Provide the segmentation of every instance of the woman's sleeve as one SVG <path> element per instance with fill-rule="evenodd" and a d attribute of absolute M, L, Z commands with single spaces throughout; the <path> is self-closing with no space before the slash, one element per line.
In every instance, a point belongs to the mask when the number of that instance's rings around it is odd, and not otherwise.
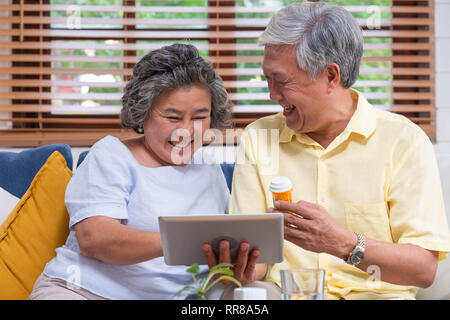
<path fill-rule="evenodd" d="M 68 185 L 65 195 L 65 203 L 70 216 L 69 226 L 72 231 L 75 224 L 87 218 L 94 216 L 104 216 L 122 220 L 125 224 L 128 218 L 127 207 L 132 184 L 132 174 L 122 150 L 102 140 L 95 144 L 91 149 L 82 164 L 78 167 Z"/>

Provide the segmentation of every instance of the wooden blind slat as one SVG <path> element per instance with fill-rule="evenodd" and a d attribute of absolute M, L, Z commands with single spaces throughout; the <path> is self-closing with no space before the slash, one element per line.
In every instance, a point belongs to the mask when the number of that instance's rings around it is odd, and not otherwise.
<path fill-rule="evenodd" d="M 48 42 L 0 42 L 0 49 L 77 49 L 119 50 L 123 50 L 127 49 L 132 50 L 152 50 L 160 48 L 166 44 L 156 43 L 145 43 L 127 44 L 127 45 L 114 42 L 105 43 L 89 42 L 62 41 Z M 411 42 L 407 43 L 364 43 L 364 49 L 369 50 L 406 50 L 411 51 L 418 50 L 430 50 L 434 47 L 432 43 Z M 248 44 L 238 43 L 228 44 L 224 43 L 216 44 L 209 44 L 195 43 L 196 47 L 201 50 L 223 51 L 252 50 L 260 51 L 263 49 L 256 44 Z"/>
<path fill-rule="evenodd" d="M 123 56 L 84 56 L 62 55 L 33 55 L 27 54 L 5 55 L 0 55 L 0 61 L 41 62 L 60 62 L 64 61 L 77 62 L 107 62 L 130 63 L 137 63 L 141 57 Z M 428 55 L 421 56 L 417 55 L 399 55 L 397 56 L 367 56 L 363 57 L 363 61 L 368 62 L 380 62 L 384 61 L 391 62 L 433 62 L 435 58 Z M 204 57 L 208 60 L 214 63 L 262 63 L 262 56 L 227 56 L 217 57 L 211 56 L 213 57 Z"/>
<path fill-rule="evenodd" d="M 132 69 L 110 69 L 88 68 L 73 68 L 69 69 L 61 68 L 51 68 L 29 67 L 18 67 L 14 68 L 10 67 L 0 67 L 0 73 L 7 74 L 71 74 L 79 75 L 80 74 L 95 74 L 102 75 L 100 74 L 115 75 L 132 75 Z M 384 68 L 360 68 L 360 74 L 375 74 L 398 75 L 430 75 L 434 74 L 434 70 L 431 68 L 390 68 L 392 69 Z M 239 69 L 223 68 L 217 68 L 218 75 L 263 75 L 262 69 L 257 68 L 243 68 Z"/>
<path fill-rule="evenodd" d="M 229 26 L 234 26 L 238 25 L 243 26 L 260 27 L 264 28 L 269 22 L 270 18 L 254 18 L 250 19 L 236 18 L 225 19 L 191 18 L 168 18 L 164 19 L 152 18 L 108 18 L 108 25 L 114 25 L 121 26 L 125 25 L 158 26 L 197 26 L 206 25 Z M 14 23 L 41 24 L 67 24 L 67 17 L 42 17 L 26 16 L 22 21 L 21 17 L 12 16 L 10 17 L 2 17 L 3 23 Z M 423 25 L 428 26 L 434 23 L 432 19 L 426 18 L 394 18 L 390 19 L 380 19 L 379 22 L 382 27 L 402 25 Z M 80 18 L 80 24 L 84 26 L 88 29 L 91 25 L 96 25 L 105 23 L 104 18 Z M 362 26 L 367 26 L 367 18 L 358 18 L 357 21 Z"/>
<path fill-rule="evenodd" d="M 77 106 L 43 105 L 24 104 L 20 105 L 14 104 L 16 105 L 0 105 L 0 112 L 36 112 L 40 111 L 45 112 L 52 112 L 55 114 L 65 115 L 76 114 L 95 115 L 99 114 L 118 115 L 120 112 L 120 106 L 86 107 Z M 434 106 L 429 104 L 411 104 L 393 105 L 387 106 L 374 104 L 375 107 L 385 110 L 396 112 L 402 112 L 406 113 L 415 112 L 430 112 L 434 111 Z M 237 113 L 262 113 L 265 115 L 283 111 L 279 105 L 256 105 L 235 105 L 233 111 Z"/>
<path fill-rule="evenodd" d="M 196 39 L 219 38 L 229 38 L 252 39 L 258 38 L 262 32 L 260 31 L 195 31 L 191 30 L 175 31 L 163 31 L 159 30 L 155 31 L 132 31 L 110 30 L 92 30 L 88 29 L 78 30 L 62 30 L 38 29 L 12 30 L 0 30 L 0 36 L 24 36 L 33 37 L 37 36 L 42 37 L 79 38 L 102 39 L 114 39 L 127 37 L 137 39 L 181 39 L 185 38 Z M 367 38 L 428 38 L 433 36 L 433 31 L 401 31 L 379 30 L 370 30 L 368 31 L 363 31 L 363 35 Z"/>
<path fill-rule="evenodd" d="M 123 88 L 126 84 L 123 82 L 87 82 L 63 80 L 0 80 L 0 86 L 17 87 L 37 87 L 41 85 L 49 87 L 78 87 L 85 86 L 99 88 Z M 394 81 L 386 80 L 360 80 L 355 83 L 353 87 L 393 87 L 391 86 L 400 87 L 434 87 L 434 82 L 430 80 L 392 80 Z M 242 87 L 251 88 L 267 88 L 267 81 L 224 81 L 225 86 L 228 88 L 238 88 Z"/>
<path fill-rule="evenodd" d="M 168 6 L 112 6 L 90 5 L 78 5 L 79 12 L 113 12 L 136 13 L 140 12 L 163 13 L 272 13 L 282 8 L 278 6 L 263 6 L 245 7 L 235 6 L 237 7 L 225 6 L 206 7 L 200 6 L 196 7 Z M 73 5 L 38 5 L 26 4 L 21 7 L 20 5 L 7 5 L 1 4 L 0 10 L 9 11 L 17 11 L 21 10 L 28 11 L 58 11 L 67 12 L 67 10 L 73 8 Z M 397 6 L 377 6 L 380 12 L 405 13 L 426 13 L 431 14 L 434 9 L 430 6 Z M 353 13 L 362 12 L 369 12 L 371 6 L 343 6 L 349 11 Z"/>

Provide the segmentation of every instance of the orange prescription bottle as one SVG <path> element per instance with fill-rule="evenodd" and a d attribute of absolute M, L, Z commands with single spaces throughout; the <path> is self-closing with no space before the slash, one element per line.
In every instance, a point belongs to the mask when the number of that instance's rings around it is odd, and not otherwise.
<path fill-rule="evenodd" d="M 292 197 L 293 185 L 289 178 L 285 176 L 277 176 L 272 179 L 269 186 L 269 190 L 272 192 L 273 202 L 278 200 L 282 200 L 287 201 L 292 203 Z M 289 226 L 294 228 L 298 228 L 296 226 L 289 223 L 286 224 Z M 285 210 L 285 212 L 295 215 L 292 211 Z"/>
<path fill-rule="evenodd" d="M 289 178 L 285 176 L 277 176 L 272 179 L 269 186 L 269 190 L 272 192 L 273 202 L 277 201 L 278 200 L 282 200 L 292 202 L 292 197 L 293 185 Z"/>

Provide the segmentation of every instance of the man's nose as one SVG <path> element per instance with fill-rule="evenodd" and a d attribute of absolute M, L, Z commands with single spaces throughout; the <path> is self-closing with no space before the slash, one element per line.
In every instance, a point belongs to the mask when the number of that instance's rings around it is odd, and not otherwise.
<path fill-rule="evenodd" d="M 272 81 L 268 81 L 269 96 L 271 100 L 276 101 L 278 101 L 282 99 L 282 96 L 276 84 Z"/>

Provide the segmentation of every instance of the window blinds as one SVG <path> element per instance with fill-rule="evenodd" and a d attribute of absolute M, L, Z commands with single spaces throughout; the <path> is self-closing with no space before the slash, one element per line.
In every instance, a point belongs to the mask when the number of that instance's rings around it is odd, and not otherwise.
<path fill-rule="evenodd" d="M 270 101 L 266 82 L 261 69 L 263 50 L 257 44 L 257 40 L 273 13 L 293 1 L 222 0 L 212 1 L 199 0 L 171 1 L 127 0 L 81 0 L 69 3 L 63 0 L 11 0 L 0 2 L 0 146 L 33 146 L 61 142 L 77 146 L 89 146 L 107 134 L 123 138 L 135 135 L 132 131 L 122 129 L 119 122 L 120 102 L 123 86 L 130 77 L 134 64 L 149 51 L 174 42 L 190 43 L 195 45 L 204 57 L 212 61 L 222 78 L 235 105 L 233 116 L 235 127 L 240 129 L 257 118 L 281 111 L 281 107 Z M 338 0 L 329 2 L 344 5 L 355 17 L 363 29 L 365 45 L 360 75 L 354 88 L 362 92 L 376 107 L 403 114 L 419 125 L 431 139 L 435 139 L 433 12 L 433 1 L 371 1 Z"/>

